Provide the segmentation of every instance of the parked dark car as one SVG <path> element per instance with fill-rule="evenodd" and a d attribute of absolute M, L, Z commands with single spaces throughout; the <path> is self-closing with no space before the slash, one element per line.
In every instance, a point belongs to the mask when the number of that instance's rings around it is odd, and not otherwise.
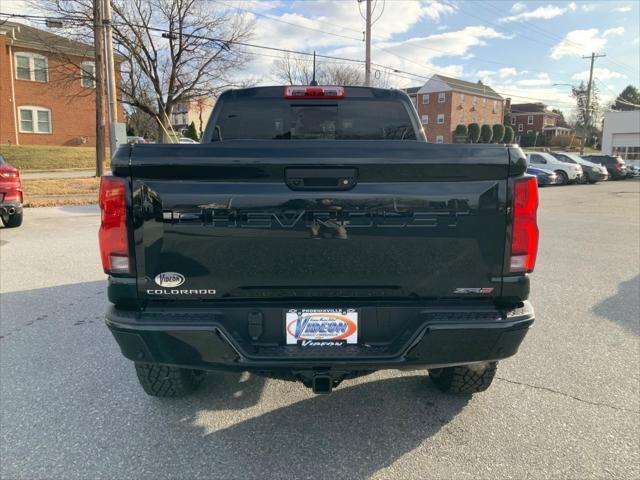
<path fill-rule="evenodd" d="M 592 162 L 574 152 L 556 151 L 551 153 L 554 157 L 563 162 L 573 164 L 577 164 L 581 166 L 584 174 L 582 183 L 588 183 L 592 184 L 601 181 L 607 180 L 609 176 L 607 168 L 600 164 Z"/>
<path fill-rule="evenodd" d="M 538 243 L 536 178 L 526 174 L 526 157 L 518 146 L 479 144 L 440 145 L 427 143 L 411 100 L 403 91 L 364 87 L 280 86 L 230 90 L 219 96 L 200 145 L 122 145 L 112 160 L 112 175 L 102 177 L 99 196 L 102 218 L 99 236 L 104 271 L 109 275 L 107 324 L 125 356 L 133 361 L 140 384 L 150 396 L 178 396 L 191 392 L 203 378 L 202 370 L 249 371 L 272 377 L 300 381 L 317 393 L 328 393 L 342 381 L 385 368 L 423 367 L 437 387 L 446 392 L 471 394 L 488 388 L 495 374 L 498 360 L 514 355 L 534 320 L 534 311 L 527 299 Z"/>
<path fill-rule="evenodd" d="M 536 167 L 529 166 L 526 171 L 528 174 L 536 176 L 538 185 L 539 186 L 555 185 L 557 182 L 557 175 L 554 171 L 540 168 Z"/>
<path fill-rule="evenodd" d="M 18 169 L 7 163 L 3 156 L 0 154 L 0 217 L 5 226 L 9 228 L 14 228 L 22 225 L 23 215 L 23 191 L 20 177 Z"/>
<path fill-rule="evenodd" d="M 618 156 L 599 154 L 591 154 L 587 155 L 583 155 L 583 158 L 593 163 L 600 164 L 607 168 L 609 175 L 610 180 L 619 180 L 627 178 L 628 171 L 627 166 L 622 158 Z"/>

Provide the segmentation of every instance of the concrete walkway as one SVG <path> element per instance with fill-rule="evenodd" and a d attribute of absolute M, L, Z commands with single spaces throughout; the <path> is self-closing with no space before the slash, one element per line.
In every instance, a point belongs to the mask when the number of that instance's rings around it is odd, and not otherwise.
<path fill-rule="evenodd" d="M 95 176 L 95 169 L 89 170 L 75 170 L 51 171 L 25 172 L 21 172 L 20 175 L 22 179 L 45 179 L 68 178 L 78 178 L 91 177 Z"/>

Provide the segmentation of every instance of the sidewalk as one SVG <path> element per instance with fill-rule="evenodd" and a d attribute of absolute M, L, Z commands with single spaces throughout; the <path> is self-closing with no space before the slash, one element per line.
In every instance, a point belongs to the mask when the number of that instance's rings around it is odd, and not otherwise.
<path fill-rule="evenodd" d="M 20 173 L 21 178 L 26 180 L 33 179 L 48 179 L 71 178 L 82 178 L 91 177 L 95 176 L 95 172 L 94 168 L 89 170 L 64 170 L 48 171 L 28 172 L 28 171 Z"/>

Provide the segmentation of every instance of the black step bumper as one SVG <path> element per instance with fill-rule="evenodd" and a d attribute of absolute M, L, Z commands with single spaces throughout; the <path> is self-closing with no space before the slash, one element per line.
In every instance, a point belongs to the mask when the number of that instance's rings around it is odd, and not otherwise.
<path fill-rule="evenodd" d="M 202 369 L 243 370 L 270 372 L 298 370 L 339 368 L 344 371 L 356 371 L 426 366 L 431 368 L 499 360 L 514 355 L 534 320 L 534 310 L 527 301 L 519 307 L 505 311 L 487 307 L 477 308 L 396 306 L 367 305 L 360 308 L 362 339 L 358 345 L 331 347 L 284 346 L 284 308 L 277 306 L 262 308 L 234 307 L 210 309 L 197 308 L 189 309 L 161 308 L 138 311 L 121 310 L 111 307 L 106 315 L 106 323 L 126 357 L 134 361 Z M 257 311 L 262 313 L 264 323 L 259 340 L 252 339 L 249 333 L 249 317 Z"/>

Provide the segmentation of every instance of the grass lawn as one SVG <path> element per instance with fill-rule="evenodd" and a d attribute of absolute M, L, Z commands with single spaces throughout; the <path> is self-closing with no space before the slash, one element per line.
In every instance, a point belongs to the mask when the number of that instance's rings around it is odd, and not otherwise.
<path fill-rule="evenodd" d="M 0 147 L 0 152 L 6 160 L 18 169 L 27 171 L 40 170 L 81 169 L 90 169 L 95 168 L 95 147 L 78 147 L 31 145 L 19 146 L 2 144 Z M 107 158 L 109 158 L 108 148 L 107 150 Z"/>
<path fill-rule="evenodd" d="M 24 197 L 25 206 L 30 207 L 41 207 L 71 205 L 79 205 L 97 203 L 98 200 L 99 178 L 62 178 L 60 179 L 23 179 Z"/>

